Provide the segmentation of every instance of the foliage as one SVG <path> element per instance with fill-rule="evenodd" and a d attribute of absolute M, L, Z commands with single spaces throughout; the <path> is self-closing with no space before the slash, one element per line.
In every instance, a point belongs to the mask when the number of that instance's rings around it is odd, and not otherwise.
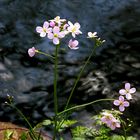
<path fill-rule="evenodd" d="M 27 138 L 27 133 L 23 132 L 20 137 L 20 140 L 27 140 L 28 136 Z"/>
<path fill-rule="evenodd" d="M 88 127 L 82 126 L 78 126 L 72 129 L 73 140 L 79 140 L 77 139 L 81 140 L 79 139 L 85 140 L 94 138 L 98 136 L 102 135 L 100 131 L 98 131 L 95 129 L 91 127 L 90 128 Z"/>
<path fill-rule="evenodd" d="M 12 137 L 14 133 L 14 130 L 10 130 L 8 129 L 4 131 L 4 139 L 7 140 L 11 140 Z"/>

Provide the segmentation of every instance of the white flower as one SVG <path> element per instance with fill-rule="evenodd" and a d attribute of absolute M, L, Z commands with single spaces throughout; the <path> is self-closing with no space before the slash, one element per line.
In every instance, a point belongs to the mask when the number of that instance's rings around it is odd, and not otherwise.
<path fill-rule="evenodd" d="M 93 32 L 92 34 L 92 32 L 88 32 L 88 37 L 86 38 L 96 38 L 97 36 L 97 32 Z"/>
<path fill-rule="evenodd" d="M 56 46 L 57 45 L 60 43 L 59 39 L 65 37 L 65 33 L 62 31 L 59 30 L 61 29 L 57 26 L 56 25 L 53 29 L 53 32 L 51 33 L 52 32 L 48 33 L 48 38 L 53 40 L 53 42 Z"/>
<path fill-rule="evenodd" d="M 66 19 L 60 19 L 60 16 L 55 17 L 53 20 L 49 20 L 52 21 L 53 21 L 58 24 L 59 27 L 64 21 L 65 23 Z"/>
<path fill-rule="evenodd" d="M 36 27 L 36 30 L 39 34 L 40 32 L 40 37 L 45 37 L 47 33 L 51 32 L 52 30 L 52 28 L 49 28 L 49 24 L 46 20 L 43 25 L 43 27 L 39 26 Z"/>
<path fill-rule="evenodd" d="M 67 28 L 68 32 L 72 33 L 72 35 L 75 39 L 76 35 L 82 34 L 83 33 L 79 30 L 80 28 L 80 24 L 76 22 L 77 23 L 73 24 L 69 21 L 68 20 L 69 27 Z"/>
<path fill-rule="evenodd" d="M 129 100 L 132 99 L 132 95 L 130 95 L 136 92 L 136 88 L 129 88 L 131 87 L 130 83 L 126 83 L 125 85 L 125 89 L 118 90 L 120 91 L 118 92 L 122 95 L 125 95 L 127 97 L 125 98 Z"/>

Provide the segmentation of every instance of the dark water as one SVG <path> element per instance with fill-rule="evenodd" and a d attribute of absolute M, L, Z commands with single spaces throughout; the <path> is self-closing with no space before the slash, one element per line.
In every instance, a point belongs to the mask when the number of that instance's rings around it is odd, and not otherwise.
<path fill-rule="evenodd" d="M 74 103 L 81 103 L 100 98 L 116 96 L 115 92 L 116 92 L 123 86 L 124 82 L 131 82 L 138 90 L 133 102 L 128 113 L 131 115 L 135 114 L 136 129 L 135 132 L 138 136 L 140 132 L 139 113 L 139 101 L 140 63 L 139 47 L 140 47 L 140 1 L 138 0 L 70 0 L 72 1 L 64 0 L 15 0 L 0 0 L 0 101 L 1 105 L 0 114 L 0 120 L 9 121 L 19 124 L 24 124 L 22 119 L 20 119 L 17 113 L 3 104 L 7 94 L 14 95 L 15 104 L 31 119 L 34 124 L 44 119 L 53 115 L 53 102 L 52 98 L 53 90 L 52 91 L 53 83 L 53 66 L 50 60 L 43 56 L 38 55 L 33 58 L 29 58 L 27 54 L 27 49 L 33 46 L 41 50 L 52 54 L 54 50 L 47 38 L 41 39 L 35 31 L 35 27 L 42 24 L 45 20 L 54 18 L 58 15 L 71 21 L 80 23 L 83 34 L 79 39 L 80 41 L 80 49 L 77 51 L 72 51 L 67 48 L 67 44 L 63 43 L 63 47 L 67 50 L 60 52 L 59 79 L 59 98 L 60 106 L 62 107 L 70 90 L 75 77 L 84 61 L 91 51 L 93 43 L 85 38 L 88 31 L 97 31 L 100 37 L 106 40 L 106 43 L 100 48 L 97 51 L 98 56 L 91 59 L 90 63 L 84 73 L 72 101 Z M 84 118 L 80 118 L 84 120 L 93 114 L 89 112 L 95 112 L 96 109 L 101 110 L 103 106 L 92 106 L 82 111 L 74 114 L 73 117 L 83 116 L 82 113 L 87 114 Z M 91 123 L 86 120 L 86 124 Z M 31 115 L 27 115 L 29 111 Z"/>

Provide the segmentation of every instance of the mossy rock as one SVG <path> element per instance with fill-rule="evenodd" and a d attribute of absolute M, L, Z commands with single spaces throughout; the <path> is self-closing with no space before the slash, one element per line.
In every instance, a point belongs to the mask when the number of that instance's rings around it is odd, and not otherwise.
<path fill-rule="evenodd" d="M 29 130 L 25 128 L 17 126 L 17 125 L 7 122 L 0 122 L 0 140 L 32 140 L 29 134 Z M 42 140 L 51 140 L 51 138 L 49 138 L 49 137 L 45 135 L 45 137 L 42 133 L 41 138 L 42 136 Z M 39 133 L 37 132 L 34 134 L 39 135 Z"/>

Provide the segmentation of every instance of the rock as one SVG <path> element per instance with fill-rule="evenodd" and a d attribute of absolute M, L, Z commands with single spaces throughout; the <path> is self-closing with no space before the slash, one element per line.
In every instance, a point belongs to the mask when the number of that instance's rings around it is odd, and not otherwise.
<path fill-rule="evenodd" d="M 9 135 L 9 133 L 12 134 L 8 137 L 10 137 L 10 140 L 17 140 L 21 139 L 22 134 L 27 134 L 27 140 L 32 140 L 29 135 L 28 132 L 29 134 L 29 129 L 28 129 L 21 127 L 18 126 L 9 122 L 0 122 L 0 140 L 5 140 L 5 135 L 6 131 Z M 42 134 L 43 140 L 51 140 L 51 138 L 49 136 L 43 135 Z M 37 133 L 38 135 L 38 132 Z"/>

